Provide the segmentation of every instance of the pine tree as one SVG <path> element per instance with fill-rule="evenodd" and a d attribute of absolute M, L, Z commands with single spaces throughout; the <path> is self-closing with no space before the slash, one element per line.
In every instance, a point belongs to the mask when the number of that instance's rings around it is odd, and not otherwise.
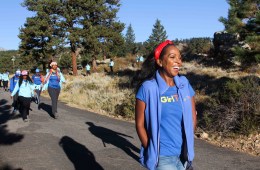
<path fill-rule="evenodd" d="M 242 45 L 234 47 L 233 50 L 234 54 L 236 55 L 243 65 L 248 65 L 255 63 L 260 63 L 260 26 L 259 28 L 260 22 L 260 11 L 259 13 L 260 1 L 258 0 L 226 0 L 230 6 L 227 18 L 222 17 L 218 20 L 224 24 L 226 32 L 233 33 L 238 33 L 240 38 L 239 37 L 239 41 L 242 42 Z"/>
<path fill-rule="evenodd" d="M 127 31 L 125 37 L 125 45 L 126 53 L 132 53 L 133 55 L 135 48 L 135 36 L 134 31 L 131 24 L 127 27 Z"/>
<path fill-rule="evenodd" d="M 77 75 L 77 56 L 82 49 L 85 48 L 85 53 L 94 56 L 102 53 L 102 55 L 112 55 L 109 53 L 117 51 L 116 46 L 123 44 L 123 38 L 121 33 L 124 28 L 124 24 L 116 21 L 116 15 L 118 11 L 120 5 L 118 0 L 95 0 L 97 1 L 91 0 L 88 1 L 84 0 L 37 0 L 39 1 L 31 0 L 25 0 L 23 4 L 29 10 L 35 12 L 37 17 L 40 17 L 44 14 L 50 18 L 41 17 L 45 21 L 51 20 L 53 22 L 49 23 L 49 27 L 53 29 L 49 36 L 59 39 L 56 42 L 64 47 L 69 47 L 71 52 L 72 59 L 73 75 Z"/>
<path fill-rule="evenodd" d="M 160 20 L 157 19 L 154 25 L 153 26 L 152 33 L 149 37 L 149 38 L 144 44 L 146 48 L 147 52 L 152 52 L 156 46 L 157 45 L 162 42 L 166 40 L 167 39 L 167 35 L 166 30 L 165 31 L 163 24 L 162 26 Z"/>
<path fill-rule="evenodd" d="M 21 40 L 21 42 L 19 46 L 19 51 L 21 55 L 22 57 L 23 55 L 23 61 L 27 63 L 29 68 L 33 67 L 35 65 L 42 64 L 44 71 L 45 69 L 47 64 L 55 54 L 55 48 L 57 49 L 58 44 L 59 42 L 57 38 L 53 35 L 53 28 L 49 16 L 38 14 L 37 16 L 33 17 L 27 18 L 26 22 L 24 25 L 24 27 L 20 28 L 20 32 L 18 36 Z"/>

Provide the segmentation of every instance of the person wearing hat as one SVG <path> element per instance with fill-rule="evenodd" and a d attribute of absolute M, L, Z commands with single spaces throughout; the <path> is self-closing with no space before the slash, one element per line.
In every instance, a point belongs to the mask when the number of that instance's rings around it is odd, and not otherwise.
<path fill-rule="evenodd" d="M 30 106 L 32 95 L 32 93 L 35 88 L 35 87 L 31 79 L 28 74 L 28 72 L 27 70 L 23 70 L 19 79 L 18 83 L 16 83 L 15 87 L 11 94 L 11 99 L 17 92 L 18 94 L 18 101 L 20 105 L 20 110 L 22 117 L 24 121 L 24 122 L 28 122 L 28 118 Z"/>
<path fill-rule="evenodd" d="M 40 104 L 40 97 L 42 85 L 44 82 L 44 78 L 40 73 L 40 69 L 37 68 L 35 71 L 35 73 L 32 77 L 32 80 L 35 86 L 36 97 L 35 101 L 37 105 L 38 103 L 38 109 L 41 109 L 39 108 Z"/>
<path fill-rule="evenodd" d="M 50 67 L 51 65 L 51 69 L 49 71 L 46 75 L 44 83 L 44 86 L 42 90 L 48 90 L 48 92 L 50 96 L 52 103 L 52 115 L 56 120 L 57 118 L 57 105 L 58 99 L 60 92 L 60 91 L 62 87 L 62 83 L 65 82 L 65 79 L 63 75 L 59 69 L 57 65 L 57 62 L 51 62 Z"/>
<path fill-rule="evenodd" d="M 19 80 L 19 78 L 21 73 L 22 72 L 18 70 L 14 73 L 16 74 L 10 79 L 10 86 L 9 90 L 11 94 L 12 93 L 16 85 Z M 16 93 L 13 97 L 13 102 L 12 107 L 13 105 L 13 111 L 14 112 L 11 112 L 15 114 L 18 109 L 18 93 Z"/>

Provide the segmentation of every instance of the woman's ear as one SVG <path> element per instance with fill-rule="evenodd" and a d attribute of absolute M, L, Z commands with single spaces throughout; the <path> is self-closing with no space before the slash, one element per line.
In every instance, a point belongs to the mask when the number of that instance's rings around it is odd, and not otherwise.
<path fill-rule="evenodd" d="M 156 62 L 159 67 L 162 67 L 162 61 L 159 59 L 157 59 Z"/>

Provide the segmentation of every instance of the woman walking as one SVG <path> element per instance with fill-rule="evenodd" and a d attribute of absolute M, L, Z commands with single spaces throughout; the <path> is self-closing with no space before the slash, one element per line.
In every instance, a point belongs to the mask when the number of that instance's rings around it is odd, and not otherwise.
<path fill-rule="evenodd" d="M 28 122 L 28 118 L 30 106 L 32 95 L 35 88 L 33 83 L 28 74 L 28 71 L 24 70 L 23 70 L 19 79 L 19 80 L 18 84 L 17 82 L 14 89 L 12 93 L 11 94 L 11 99 L 18 91 L 18 99 L 20 106 L 20 110 L 22 117 L 24 121 L 24 122 Z"/>
<path fill-rule="evenodd" d="M 195 93 L 186 77 L 182 76 L 179 76 L 179 69 L 182 64 L 181 54 L 171 41 L 168 40 L 158 45 L 154 51 L 148 56 L 143 64 L 143 67 L 139 76 L 140 81 L 136 98 L 135 114 L 136 128 L 139 137 L 142 144 L 140 155 L 141 164 L 147 168 L 153 170 L 183 170 L 189 167 L 194 157 L 194 129 L 196 125 L 196 113 L 194 97 Z"/>
<path fill-rule="evenodd" d="M 2 74 L 2 78 L 4 91 L 8 91 L 8 87 L 9 77 L 9 72 L 7 70 Z"/>
<path fill-rule="evenodd" d="M 41 109 L 39 108 L 40 104 L 40 97 L 42 86 L 42 85 L 44 82 L 44 77 L 40 74 L 40 70 L 38 68 L 35 70 L 35 74 L 32 76 L 32 80 L 35 86 L 36 90 L 35 89 L 36 94 L 36 98 L 35 101 L 37 105 L 38 103 L 38 109 Z"/>
<path fill-rule="evenodd" d="M 55 62 L 53 62 L 50 64 L 51 68 L 47 74 L 45 78 L 45 84 L 42 90 L 46 90 L 47 89 L 51 99 L 52 103 L 52 116 L 56 119 L 58 118 L 57 111 L 57 107 L 58 99 L 60 92 L 60 91 L 62 87 L 62 83 L 65 82 L 65 79 L 63 75 L 58 68 L 57 63 Z"/>

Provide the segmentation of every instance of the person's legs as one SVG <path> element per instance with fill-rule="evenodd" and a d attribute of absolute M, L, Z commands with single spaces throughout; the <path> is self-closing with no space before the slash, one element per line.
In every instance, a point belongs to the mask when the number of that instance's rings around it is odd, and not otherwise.
<path fill-rule="evenodd" d="M 55 114 L 54 107 L 54 99 L 55 98 L 54 94 L 55 96 L 54 89 L 50 87 L 48 87 L 48 92 L 52 102 L 52 114 L 54 115 Z"/>
<path fill-rule="evenodd" d="M 21 103 L 21 109 L 20 107 L 21 113 L 23 120 L 27 120 L 27 115 L 28 117 L 30 107 L 31 99 L 32 98 L 28 98 L 20 96 L 18 98 L 20 105 Z"/>
<path fill-rule="evenodd" d="M 60 89 L 55 89 L 55 113 L 57 113 L 57 109 L 58 99 L 60 93 Z"/>
<path fill-rule="evenodd" d="M 18 109 L 18 91 L 13 97 L 13 109 L 14 107 L 13 113 L 15 113 Z"/>
<path fill-rule="evenodd" d="M 176 156 L 160 156 L 159 158 L 159 162 L 157 167 L 156 170 L 185 170 L 185 168 L 178 157 Z"/>
<path fill-rule="evenodd" d="M 35 90 L 36 94 L 36 101 L 39 106 L 40 103 L 40 99 L 41 89 L 37 89 Z"/>
<path fill-rule="evenodd" d="M 8 81 L 3 81 L 3 86 L 5 91 L 7 91 L 8 87 Z"/>
<path fill-rule="evenodd" d="M 49 87 L 48 86 L 48 91 L 52 101 L 52 113 L 55 117 L 56 116 L 57 110 L 57 104 L 58 98 L 60 91 L 60 89 L 56 89 Z"/>

